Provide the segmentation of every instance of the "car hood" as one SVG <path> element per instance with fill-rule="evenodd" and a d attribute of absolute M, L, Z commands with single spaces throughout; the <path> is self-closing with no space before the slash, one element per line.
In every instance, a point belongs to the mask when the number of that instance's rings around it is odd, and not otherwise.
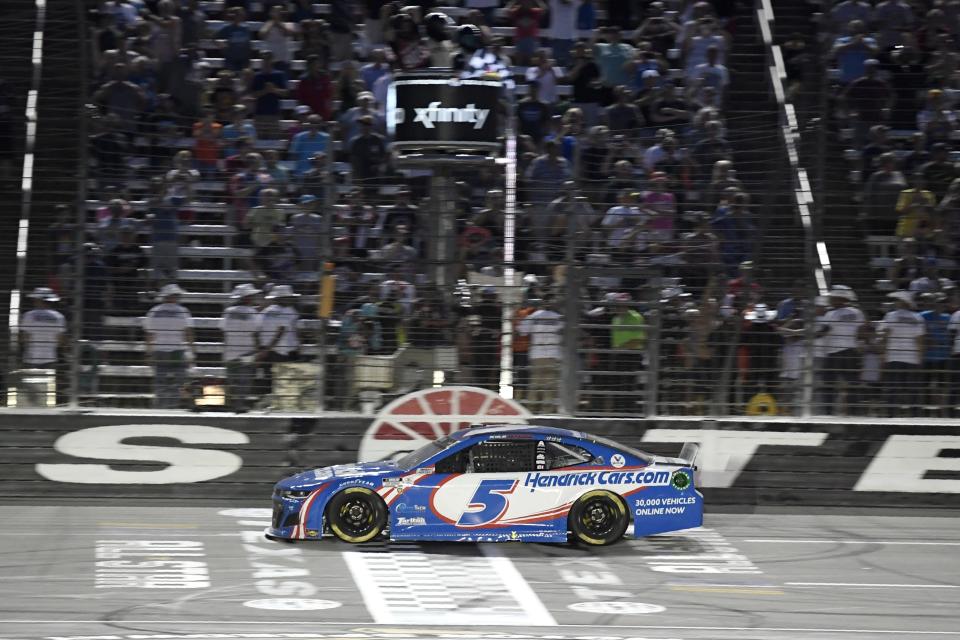
<path fill-rule="evenodd" d="M 393 475 L 400 472 L 396 464 L 388 461 L 368 462 L 330 466 L 303 472 L 284 479 L 277 484 L 277 488 L 284 489 L 295 489 L 311 487 L 335 479 L 363 478 L 382 477 L 388 475 Z"/>

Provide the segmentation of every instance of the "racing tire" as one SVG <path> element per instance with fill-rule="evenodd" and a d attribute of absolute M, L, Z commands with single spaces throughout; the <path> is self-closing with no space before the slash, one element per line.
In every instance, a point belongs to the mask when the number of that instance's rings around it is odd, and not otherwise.
<path fill-rule="evenodd" d="M 349 487 L 334 495 L 328 504 L 326 512 L 329 528 L 336 537 L 345 542 L 356 544 L 373 540 L 383 533 L 387 525 L 387 508 L 380 496 L 366 487 Z"/>
<path fill-rule="evenodd" d="M 600 546 L 612 544 L 623 538 L 629 523 L 629 513 L 624 499 L 618 495 L 604 490 L 593 490 L 582 495 L 573 505 L 569 514 L 569 525 L 574 541 L 592 546 Z"/>

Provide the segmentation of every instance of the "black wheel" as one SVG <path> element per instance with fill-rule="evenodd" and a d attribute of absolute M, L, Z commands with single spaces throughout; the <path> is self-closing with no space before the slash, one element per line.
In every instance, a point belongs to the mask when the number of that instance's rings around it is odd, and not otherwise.
<path fill-rule="evenodd" d="M 626 531 L 629 519 L 626 504 L 620 496 L 605 490 L 593 490 L 582 495 L 572 507 L 569 516 L 570 528 L 576 541 L 595 546 L 611 544 L 621 539 Z"/>
<path fill-rule="evenodd" d="M 384 531 L 387 523 L 387 509 L 381 498 L 371 490 L 363 487 L 350 487 L 334 495 L 327 507 L 327 518 L 331 531 L 341 540 L 351 543 L 362 543 L 374 539 Z"/>

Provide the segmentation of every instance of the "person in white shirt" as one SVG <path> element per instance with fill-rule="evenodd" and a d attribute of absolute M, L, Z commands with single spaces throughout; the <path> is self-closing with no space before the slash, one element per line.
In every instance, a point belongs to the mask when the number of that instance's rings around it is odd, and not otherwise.
<path fill-rule="evenodd" d="M 657 165 L 662 162 L 671 159 L 680 160 L 686 151 L 682 149 L 678 151 L 678 142 L 673 132 L 670 129 L 662 128 L 657 131 L 656 138 L 657 143 L 651 146 L 644 152 L 643 159 L 644 167 L 648 174 L 657 171 Z"/>
<path fill-rule="evenodd" d="M 20 342 L 22 354 L 21 361 L 24 368 L 55 368 L 58 361 L 58 350 L 65 344 L 66 324 L 64 316 L 59 312 L 51 308 L 51 304 L 61 300 L 50 288 L 39 287 L 26 296 L 34 301 L 34 309 L 25 313 L 21 321 L 20 329 L 24 337 Z"/>
<path fill-rule="evenodd" d="M 619 195 L 619 205 L 609 208 L 601 221 L 601 226 L 608 230 L 607 246 L 616 256 L 618 260 L 630 262 L 637 253 L 645 250 L 647 237 L 646 228 L 649 217 L 645 212 L 638 207 L 639 194 L 635 192 L 625 191 Z"/>
<path fill-rule="evenodd" d="M 564 319 L 555 309 L 552 301 L 547 300 L 542 307 L 522 320 L 518 327 L 519 335 L 529 336 L 530 387 L 529 402 L 531 410 L 542 412 L 546 410 L 556 412 L 560 365 L 562 354 L 562 335 L 564 327 Z"/>
<path fill-rule="evenodd" d="M 168 284 L 161 289 L 158 297 L 160 303 L 149 310 L 143 324 L 146 340 L 146 354 L 152 361 L 154 369 L 154 407 L 165 409 L 180 409 L 181 392 L 187 380 L 188 369 L 195 358 L 193 326 L 193 319 L 189 311 L 179 303 L 180 296 L 186 292 L 176 284 Z"/>
<path fill-rule="evenodd" d="M 684 63 L 684 75 L 688 82 L 695 78 L 694 71 L 698 65 L 707 62 L 707 50 L 713 46 L 718 51 L 716 60 L 721 66 L 725 63 L 727 48 L 727 36 L 720 33 L 715 21 L 709 17 L 704 17 L 697 21 L 696 32 L 688 35 L 682 47 L 682 56 Z"/>
<path fill-rule="evenodd" d="M 299 315 L 296 309 L 296 299 L 300 297 L 289 285 L 275 285 L 264 299 L 272 303 L 262 311 L 258 337 L 260 350 L 258 359 L 263 369 L 263 375 L 261 379 L 263 396 L 272 392 L 274 371 L 273 364 L 298 361 L 301 343 L 299 332 Z"/>
<path fill-rule="evenodd" d="M 273 54 L 275 66 L 281 70 L 289 72 L 292 55 L 290 41 L 295 35 L 295 31 L 285 22 L 284 9 L 282 5 L 275 5 L 270 8 L 269 18 L 260 29 L 258 35 L 268 51 Z"/>
<path fill-rule="evenodd" d="M 557 103 L 560 98 L 557 87 L 559 82 L 565 75 L 564 69 L 555 66 L 549 49 L 540 49 L 534 56 L 531 66 L 526 70 L 525 75 L 528 82 L 538 82 L 538 99 L 548 105 Z"/>
<path fill-rule="evenodd" d="M 256 298 L 260 292 L 253 284 L 243 284 L 236 286 L 231 296 L 235 303 L 225 309 L 220 320 L 220 327 L 224 336 L 224 345 L 223 358 L 226 370 L 225 403 L 237 413 L 246 411 L 256 373 L 256 361 L 259 350 L 258 336 L 261 320 L 260 313 L 256 305 Z"/>
<path fill-rule="evenodd" d="M 396 299 L 403 307 L 405 314 L 409 314 L 412 310 L 417 297 L 417 291 L 416 287 L 403 277 L 400 271 L 395 269 L 389 273 L 385 279 L 381 282 L 378 288 L 379 296 L 379 300 L 386 300 L 391 291 L 396 291 Z"/>
<path fill-rule="evenodd" d="M 198 170 L 193 167 L 193 154 L 188 150 L 182 150 L 177 152 L 172 161 L 172 168 L 164 175 L 164 196 L 168 199 L 179 197 L 188 201 L 193 200 L 195 184 L 199 181 L 201 176 Z"/>
<path fill-rule="evenodd" d="M 62 370 L 58 370 L 58 351 L 65 345 L 66 331 L 66 322 L 63 314 L 50 307 L 61 299 L 50 289 L 45 287 L 39 287 L 26 296 L 33 300 L 34 308 L 23 315 L 20 325 L 21 337 L 19 342 L 21 353 L 21 365 L 27 369 L 49 369 L 54 371 L 59 404 L 65 397 L 62 387 L 65 381 Z"/>
<path fill-rule="evenodd" d="M 718 63 L 719 51 L 714 45 L 707 48 L 707 60 L 693 68 L 691 76 L 687 79 L 692 91 L 692 95 L 699 103 L 703 105 L 704 90 L 709 87 L 714 89 L 722 104 L 726 89 L 729 84 L 729 72 L 725 65 Z"/>
<path fill-rule="evenodd" d="M 856 383 L 861 367 L 861 356 L 858 350 L 858 341 L 865 319 L 863 312 L 852 304 L 857 300 L 856 294 L 848 287 L 837 285 L 829 293 L 831 308 L 823 317 L 823 324 L 817 328 L 818 336 L 826 336 L 827 340 L 824 347 L 823 394 L 824 409 L 827 414 L 831 414 L 841 406 L 840 397 L 844 399 L 843 407 L 848 401 L 847 392 L 849 386 Z"/>
<path fill-rule="evenodd" d="M 884 357 L 884 381 L 886 402 L 893 407 L 893 412 L 902 415 L 910 415 L 918 401 L 918 394 L 922 381 L 920 372 L 924 351 L 924 339 L 926 332 L 926 324 L 923 318 L 914 311 L 913 293 L 906 291 L 897 291 L 887 295 L 895 300 L 896 308 L 885 315 L 880 326 L 880 332 L 885 346 Z"/>

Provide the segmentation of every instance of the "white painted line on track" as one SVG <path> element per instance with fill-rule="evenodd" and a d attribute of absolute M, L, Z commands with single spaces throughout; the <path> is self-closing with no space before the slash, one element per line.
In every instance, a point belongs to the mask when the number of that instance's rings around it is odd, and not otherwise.
<path fill-rule="evenodd" d="M 898 584 L 876 583 L 848 583 L 804 582 L 785 582 L 784 586 L 823 587 L 841 587 L 864 588 L 929 588 L 952 589 L 960 588 L 960 585 L 944 584 Z"/>
<path fill-rule="evenodd" d="M 873 540 L 847 539 L 842 540 L 838 539 L 791 539 L 770 538 L 766 539 L 742 539 L 741 542 L 756 543 L 806 544 L 864 544 L 897 545 L 938 546 L 960 546 L 960 541 L 909 541 L 899 540 L 895 541 Z"/>
<path fill-rule="evenodd" d="M 435 625 L 442 621 L 443 626 L 459 625 L 550 626 L 555 622 L 533 590 L 508 558 L 497 556 L 464 557 L 426 553 L 418 547 L 387 552 L 346 551 L 342 554 L 372 619 L 379 624 L 406 624 Z"/>
<path fill-rule="evenodd" d="M 495 544 L 480 544 L 479 549 L 489 560 L 507 588 L 517 601 L 523 603 L 528 614 L 536 621 L 528 624 L 540 626 L 551 626 L 557 624 L 536 593 L 509 558 L 507 558 Z"/>
<path fill-rule="evenodd" d="M 885 629 L 805 628 L 795 627 L 740 627 L 706 626 L 641 625 L 556 624 L 555 628 L 580 629 L 592 630 L 591 636 L 596 636 L 600 630 L 616 629 L 714 631 L 728 631 L 744 633 L 762 632 L 767 633 L 774 632 L 854 634 L 898 634 L 902 636 L 922 635 L 927 636 L 949 636 L 960 637 L 960 631 L 916 631 Z M 100 620 L 0 619 L 0 624 L 73 624 L 106 625 L 119 623 L 143 625 L 160 623 L 168 625 L 242 625 L 270 625 L 278 627 L 289 626 L 311 626 L 315 628 L 339 628 L 355 626 L 369 628 L 388 625 L 373 624 L 367 621 L 357 622 L 326 622 L 317 620 L 301 621 L 275 620 L 271 621 L 259 620 L 157 620 L 116 620 L 108 621 Z M 357 635 L 346 632 L 336 637 L 353 637 Z M 434 622 L 430 627 L 441 627 Z M 183 635 L 182 633 L 170 632 L 170 634 Z M 506 627 L 512 625 L 496 625 Z"/>

